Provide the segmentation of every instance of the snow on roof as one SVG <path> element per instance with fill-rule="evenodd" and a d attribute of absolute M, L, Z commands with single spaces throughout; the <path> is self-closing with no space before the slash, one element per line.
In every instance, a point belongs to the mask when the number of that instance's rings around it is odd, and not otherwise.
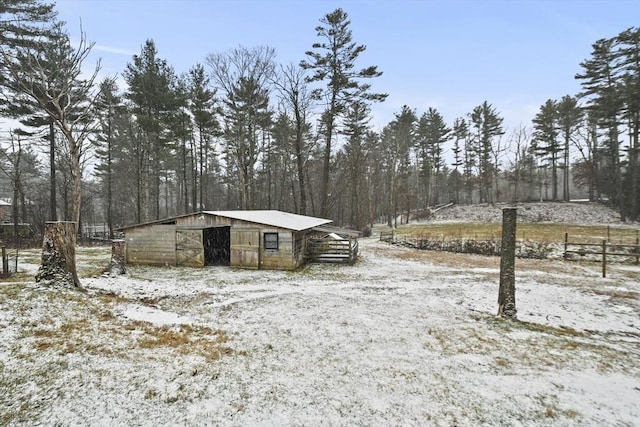
<path fill-rule="evenodd" d="M 298 231 L 304 230 L 331 223 L 332 220 L 300 215 L 276 210 L 240 210 L 236 211 L 204 211 L 204 213 L 266 225 Z"/>

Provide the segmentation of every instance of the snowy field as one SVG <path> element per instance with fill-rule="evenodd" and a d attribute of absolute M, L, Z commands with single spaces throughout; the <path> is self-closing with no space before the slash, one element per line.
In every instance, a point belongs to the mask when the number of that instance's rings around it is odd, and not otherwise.
<path fill-rule="evenodd" d="M 87 293 L 38 288 L 29 277 L 38 269 L 32 254 L 32 264 L 22 263 L 24 282 L 0 282 L 0 425 L 119 426 L 539 426 L 639 426 L 640 418 L 640 265 L 611 265 L 604 280 L 597 264 L 551 261 L 518 260 L 516 275 L 518 321 L 507 321 L 496 317 L 500 259 L 480 256 L 422 252 L 387 245 L 372 238 L 361 240 L 361 258 L 354 266 L 310 265 L 297 272 L 248 271 L 216 266 L 201 269 L 134 267 L 128 277 L 84 277 Z M 85 272 L 108 263 L 108 250 L 79 251 L 79 264 Z"/>

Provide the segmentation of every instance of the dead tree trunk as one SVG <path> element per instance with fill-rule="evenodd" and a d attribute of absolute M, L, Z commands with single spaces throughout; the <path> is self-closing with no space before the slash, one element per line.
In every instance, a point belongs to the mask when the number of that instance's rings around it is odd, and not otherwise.
<path fill-rule="evenodd" d="M 62 222 L 46 222 L 45 226 L 42 253 L 42 262 L 36 277 L 36 282 L 49 286 L 56 286 L 76 288 L 80 288 L 81 285 L 77 275 L 75 257 L 76 235 L 76 222 L 60 221 Z"/>
<path fill-rule="evenodd" d="M 501 251 L 500 276 L 498 306 L 498 315 L 504 317 L 516 319 L 515 288 L 515 240 L 516 232 L 517 208 L 505 208 L 503 211 L 503 217 Z"/>
<path fill-rule="evenodd" d="M 111 276 L 114 276 L 126 274 L 125 251 L 125 240 L 112 240 L 112 254 L 110 263 L 109 267 L 107 271 Z"/>

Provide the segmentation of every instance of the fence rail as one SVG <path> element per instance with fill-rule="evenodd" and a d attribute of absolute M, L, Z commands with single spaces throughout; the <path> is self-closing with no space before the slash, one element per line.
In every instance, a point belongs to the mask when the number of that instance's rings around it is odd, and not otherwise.
<path fill-rule="evenodd" d="M 602 278 L 606 277 L 607 258 L 612 256 L 619 257 L 635 258 L 636 265 L 640 262 L 640 240 L 637 236 L 635 244 L 611 243 L 606 239 L 602 239 L 601 242 L 575 241 L 570 241 L 569 233 L 565 233 L 564 244 L 564 254 L 563 256 L 565 260 L 571 260 L 570 255 L 574 254 L 578 255 L 582 258 L 588 255 L 596 255 L 602 261 Z"/>
<path fill-rule="evenodd" d="M 358 239 L 309 239 L 307 243 L 307 259 L 313 262 L 346 263 L 353 264 L 357 258 L 359 247 Z"/>

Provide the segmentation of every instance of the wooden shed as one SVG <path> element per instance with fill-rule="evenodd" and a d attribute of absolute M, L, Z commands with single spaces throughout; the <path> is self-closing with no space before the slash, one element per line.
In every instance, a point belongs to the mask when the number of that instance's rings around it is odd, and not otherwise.
<path fill-rule="evenodd" d="M 126 262 L 130 264 L 161 265 L 175 265 L 201 267 L 207 265 L 225 265 L 255 269 L 269 269 L 294 270 L 304 263 L 307 242 L 308 238 L 317 236 L 323 233 L 314 229 L 331 223 L 331 220 L 299 215 L 275 210 L 249 210 L 247 211 L 205 211 L 148 223 L 129 226 L 119 230 L 125 233 L 126 251 Z"/>

